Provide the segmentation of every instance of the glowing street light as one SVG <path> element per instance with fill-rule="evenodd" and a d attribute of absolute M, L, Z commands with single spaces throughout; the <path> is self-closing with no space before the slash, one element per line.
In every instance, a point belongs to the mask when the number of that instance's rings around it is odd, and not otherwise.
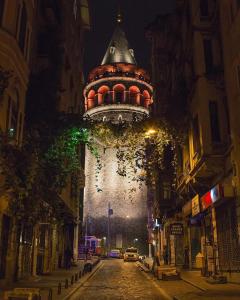
<path fill-rule="evenodd" d="M 147 137 L 148 137 L 155 134 L 157 131 L 155 129 L 151 128 L 145 133 L 146 138 Z"/>

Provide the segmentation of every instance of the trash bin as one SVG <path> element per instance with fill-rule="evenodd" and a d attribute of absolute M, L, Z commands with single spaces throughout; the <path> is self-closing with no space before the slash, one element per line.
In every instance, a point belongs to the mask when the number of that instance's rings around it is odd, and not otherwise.
<path fill-rule="evenodd" d="M 202 253 L 199 252 L 196 256 L 196 268 L 201 269 L 202 269 L 204 264 L 203 261 L 204 257 Z"/>

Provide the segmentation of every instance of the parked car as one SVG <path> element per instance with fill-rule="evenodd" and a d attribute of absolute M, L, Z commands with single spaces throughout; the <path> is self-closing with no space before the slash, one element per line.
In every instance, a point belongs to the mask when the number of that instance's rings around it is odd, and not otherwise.
<path fill-rule="evenodd" d="M 133 247 L 129 248 L 128 247 L 125 251 L 124 256 L 124 261 L 138 261 L 139 259 L 138 249 Z"/>
<path fill-rule="evenodd" d="M 112 249 L 109 254 L 110 257 L 115 258 L 121 258 L 121 254 L 120 250 L 116 249 Z"/>

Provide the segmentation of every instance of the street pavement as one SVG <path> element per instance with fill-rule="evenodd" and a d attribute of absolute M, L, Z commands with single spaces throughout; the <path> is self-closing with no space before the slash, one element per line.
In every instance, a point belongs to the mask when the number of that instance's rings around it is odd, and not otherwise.
<path fill-rule="evenodd" d="M 230 283 L 224 284 L 210 284 L 206 282 L 206 278 L 202 277 L 201 276 L 199 271 L 182 271 L 181 276 L 183 280 L 165 281 L 159 280 L 150 273 L 146 273 L 139 268 L 137 263 L 129 262 L 124 262 L 121 260 L 113 259 L 111 260 L 106 260 L 101 262 L 101 265 L 95 273 L 70 296 L 67 300 L 96 300 L 130 300 L 134 299 L 149 300 L 234 300 L 240 300 L 240 284 L 234 284 Z"/>
<path fill-rule="evenodd" d="M 92 277 L 79 288 L 73 296 L 68 299 L 75 300 L 96 300 L 94 299 L 103 300 L 130 300 L 134 299 L 149 300 L 168 300 L 173 299 L 166 295 L 162 289 L 143 272 L 139 270 L 134 262 L 124 262 L 120 259 L 112 259 L 103 261 L 101 266 Z"/>

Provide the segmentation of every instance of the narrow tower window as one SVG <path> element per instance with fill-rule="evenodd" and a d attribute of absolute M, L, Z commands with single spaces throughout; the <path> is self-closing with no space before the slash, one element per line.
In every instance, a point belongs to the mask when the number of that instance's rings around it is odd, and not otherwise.
<path fill-rule="evenodd" d="M 115 48 L 116 47 L 112 46 L 110 48 L 110 53 L 113 54 L 115 53 Z"/>
<path fill-rule="evenodd" d="M 134 50 L 133 49 L 129 49 L 130 54 L 134 57 Z"/>

